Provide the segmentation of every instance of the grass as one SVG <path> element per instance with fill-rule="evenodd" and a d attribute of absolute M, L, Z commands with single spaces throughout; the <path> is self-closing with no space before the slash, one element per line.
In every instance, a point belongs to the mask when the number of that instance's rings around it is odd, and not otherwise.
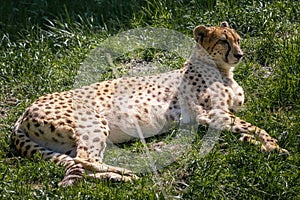
<path fill-rule="evenodd" d="M 186 199 L 300 199 L 300 122 L 300 74 L 299 60 L 300 50 L 299 24 L 300 14 L 300 2 L 286 0 L 274 1 L 249 1 L 243 0 L 229 1 L 172 1 L 168 0 L 154 1 L 128 1 L 114 0 L 109 3 L 101 0 L 73 1 L 32 1 L 3 1 L 0 5 L 0 157 L 0 199 L 161 199 L 165 198 Z M 207 26 L 219 24 L 222 20 L 227 20 L 231 26 L 237 30 L 243 38 L 242 45 L 246 55 L 245 61 L 237 67 L 235 78 L 245 90 L 246 96 L 245 109 L 236 114 L 257 126 L 262 127 L 279 140 L 279 144 L 291 152 L 291 156 L 285 156 L 274 153 L 261 153 L 258 147 L 237 142 L 238 137 L 230 132 L 224 132 L 212 151 L 204 157 L 197 152 L 201 146 L 201 136 L 197 137 L 190 149 L 171 165 L 159 170 L 158 174 L 154 173 L 144 174 L 141 179 L 132 183 L 117 183 L 101 180 L 83 180 L 74 186 L 67 188 L 61 188 L 56 185 L 64 176 L 63 170 L 52 163 L 38 158 L 33 160 L 12 156 L 10 152 L 10 137 L 14 123 L 26 108 L 37 98 L 43 94 L 71 89 L 78 70 L 88 54 L 106 39 L 118 33 L 134 28 L 150 26 L 155 27 L 162 27 L 178 31 L 191 37 L 193 28 L 200 23 Z M 147 58 L 154 55 L 150 52 L 140 57 Z M 179 63 L 180 57 L 177 62 L 167 64 Z"/>

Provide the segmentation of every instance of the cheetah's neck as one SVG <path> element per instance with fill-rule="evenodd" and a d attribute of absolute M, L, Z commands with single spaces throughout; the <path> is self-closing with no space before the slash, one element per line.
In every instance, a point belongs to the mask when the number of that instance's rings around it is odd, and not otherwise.
<path fill-rule="evenodd" d="M 217 68 L 220 72 L 221 74 L 224 78 L 225 79 L 229 81 L 233 81 L 234 80 L 233 75 L 233 71 L 234 67 L 226 68 L 217 65 L 209 54 L 200 44 L 196 44 L 192 51 L 189 61 L 190 60 L 191 62 L 196 61 L 201 61 L 201 64 L 202 62 L 204 66 L 206 63 L 206 66 L 213 67 Z"/>
<path fill-rule="evenodd" d="M 220 72 L 223 76 L 224 77 L 230 80 L 231 80 L 235 79 L 233 77 L 233 70 L 234 68 L 233 67 L 229 69 L 219 68 L 218 66 L 218 68 Z"/>

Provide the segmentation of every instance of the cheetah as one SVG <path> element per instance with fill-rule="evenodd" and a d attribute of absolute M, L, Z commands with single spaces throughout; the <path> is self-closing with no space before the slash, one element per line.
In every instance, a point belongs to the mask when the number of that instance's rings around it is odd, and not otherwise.
<path fill-rule="evenodd" d="M 186 124 L 194 123 L 208 125 L 220 130 L 228 130 L 241 135 L 240 140 L 260 145 L 263 151 L 277 150 L 283 154 L 288 151 L 278 146 L 276 139 L 270 137 L 266 131 L 247 122 L 232 114 L 244 104 L 244 91 L 233 78 L 233 70 L 243 57 L 243 53 L 240 47 L 240 37 L 235 30 L 230 28 L 227 22 L 223 22 L 218 26 L 208 27 L 201 25 L 196 27 L 193 32 L 195 44 L 190 57 L 184 64 L 182 68 L 161 74 L 137 77 L 124 77 L 97 83 L 77 89 L 59 93 L 47 94 L 41 97 L 30 106 L 18 120 L 15 125 L 12 137 L 12 142 L 21 155 L 30 158 L 38 151 L 44 159 L 49 159 L 57 164 L 63 165 L 66 170 L 65 178 L 58 185 L 65 186 L 71 185 L 77 180 L 83 177 L 121 181 L 129 181 L 139 178 L 130 170 L 108 165 L 102 162 L 107 141 L 114 143 L 123 143 L 138 137 L 139 129 L 145 138 L 160 134 L 169 127 L 174 121 Z"/>

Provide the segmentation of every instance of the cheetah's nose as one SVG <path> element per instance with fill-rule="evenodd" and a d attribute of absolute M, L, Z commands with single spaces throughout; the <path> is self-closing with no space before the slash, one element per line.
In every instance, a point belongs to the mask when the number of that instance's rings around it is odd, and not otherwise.
<path fill-rule="evenodd" d="M 234 57 L 238 59 L 241 59 L 243 56 L 243 54 L 234 54 Z"/>

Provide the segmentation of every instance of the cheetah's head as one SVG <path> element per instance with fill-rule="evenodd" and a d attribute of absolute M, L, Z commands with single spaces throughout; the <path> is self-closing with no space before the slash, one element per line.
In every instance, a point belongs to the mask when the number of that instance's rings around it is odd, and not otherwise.
<path fill-rule="evenodd" d="M 203 47 L 212 57 L 217 66 L 224 69 L 229 69 L 239 63 L 239 62 L 243 56 L 243 52 L 240 48 L 240 37 L 235 30 L 230 28 L 227 22 L 222 22 L 220 26 L 210 27 L 206 27 L 202 25 L 198 26 L 194 29 L 194 37 L 195 41 Z"/>

